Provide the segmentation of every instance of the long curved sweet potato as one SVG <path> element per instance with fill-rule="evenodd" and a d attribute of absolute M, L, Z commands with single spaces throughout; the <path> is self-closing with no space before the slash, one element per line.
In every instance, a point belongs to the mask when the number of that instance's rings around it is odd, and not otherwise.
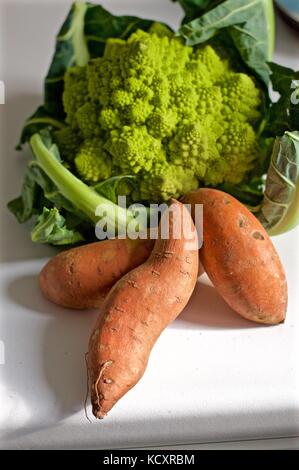
<path fill-rule="evenodd" d="M 100 307 L 111 287 L 125 274 L 145 261 L 149 257 L 154 245 L 154 240 L 111 239 L 86 245 L 68 250 L 60 253 L 51 259 L 42 270 L 39 277 L 40 288 L 45 296 L 54 303 L 67 308 L 78 309 L 86 309 Z"/>
<path fill-rule="evenodd" d="M 187 195 L 182 199 L 186 203 L 192 204 L 193 208 L 195 204 L 203 204 L 203 247 L 198 254 L 206 272 L 216 288 L 224 299 L 237 313 L 250 320 L 261 323 L 272 324 L 280 323 L 285 319 L 288 297 L 286 276 L 281 262 L 273 244 L 266 231 L 252 213 L 242 204 L 231 196 L 218 190 L 210 189 L 200 189 Z"/>
<path fill-rule="evenodd" d="M 91 388 L 91 401 L 95 417 L 102 418 L 108 413 L 118 400 L 136 384 L 144 373 L 150 353 L 157 339 L 166 326 L 176 318 L 186 305 L 195 287 L 198 271 L 198 249 L 196 231 L 188 211 L 183 205 L 175 201 L 163 214 L 161 224 L 169 214 L 169 239 L 161 239 L 161 225 L 158 239 L 150 257 L 145 263 L 127 274 L 115 285 L 108 295 L 102 308 L 102 312 L 95 326 L 90 339 L 87 359 L 89 379 Z M 177 227 L 184 217 L 188 221 L 190 229 L 181 234 L 180 239 L 175 239 L 174 234 Z M 194 243 L 189 245 L 188 239 L 192 235 Z"/>

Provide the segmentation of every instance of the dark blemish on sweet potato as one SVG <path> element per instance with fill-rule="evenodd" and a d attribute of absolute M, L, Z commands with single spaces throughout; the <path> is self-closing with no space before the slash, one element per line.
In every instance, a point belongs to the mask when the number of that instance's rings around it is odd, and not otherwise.
<path fill-rule="evenodd" d="M 258 231 L 256 231 L 252 233 L 252 237 L 257 240 L 265 240 L 265 237 Z"/>
<path fill-rule="evenodd" d="M 239 227 L 242 228 L 246 227 L 247 223 L 246 225 L 246 219 L 244 217 L 240 217 L 239 222 Z"/>

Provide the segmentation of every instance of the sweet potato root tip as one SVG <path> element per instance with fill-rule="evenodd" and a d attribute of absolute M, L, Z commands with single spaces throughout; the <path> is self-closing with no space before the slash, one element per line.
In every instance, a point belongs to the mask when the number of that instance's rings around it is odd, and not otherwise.
<path fill-rule="evenodd" d="M 230 307 L 245 318 L 259 323 L 270 324 L 277 324 L 283 322 L 286 314 L 288 297 L 286 276 L 281 262 L 273 244 L 264 228 L 251 212 L 242 204 L 231 196 L 218 190 L 212 189 L 201 189 L 184 196 L 183 201 L 192 205 L 203 204 L 203 246 L 199 253 L 201 263 L 216 288 Z"/>
<path fill-rule="evenodd" d="M 171 205 L 169 239 L 162 239 L 160 231 L 153 251 L 148 260 L 143 264 L 131 271 L 118 281 L 108 295 L 102 307 L 102 314 L 97 321 L 89 341 L 89 351 L 87 360 L 93 413 L 96 418 L 103 418 L 121 397 L 129 391 L 141 378 L 147 365 L 150 353 L 157 339 L 166 326 L 176 318 L 186 305 L 195 287 L 198 271 L 198 246 L 188 249 L 187 234 L 176 240 L 173 236 L 175 224 L 180 221 L 187 211 L 183 205 L 175 201 Z M 196 240 L 196 231 L 188 212 L 191 233 Z M 169 215 L 169 211 L 162 216 L 162 220 Z"/>

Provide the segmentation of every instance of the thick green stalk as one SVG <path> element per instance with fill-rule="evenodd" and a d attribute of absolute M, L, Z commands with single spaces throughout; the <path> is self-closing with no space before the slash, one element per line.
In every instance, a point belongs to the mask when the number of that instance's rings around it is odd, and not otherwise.
<path fill-rule="evenodd" d="M 110 226 L 116 224 L 116 228 L 124 232 L 129 222 L 133 220 L 133 215 L 127 209 L 120 207 L 97 193 L 95 190 L 88 186 L 71 173 L 56 157 L 54 151 L 47 147 L 39 134 L 34 134 L 31 138 L 30 143 L 38 164 L 56 186 L 61 194 L 69 201 L 73 204 L 73 206 L 87 216 L 92 222 L 96 223 L 100 218 L 95 215 L 97 207 L 101 205 L 105 205 L 106 213 L 105 218 Z"/>

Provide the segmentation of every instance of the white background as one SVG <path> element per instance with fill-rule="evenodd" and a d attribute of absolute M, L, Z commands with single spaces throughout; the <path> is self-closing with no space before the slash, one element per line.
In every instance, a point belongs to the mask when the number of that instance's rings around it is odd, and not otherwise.
<path fill-rule="evenodd" d="M 188 307 L 174 324 L 165 331 L 154 348 L 146 374 L 137 386 L 121 400 L 104 421 L 88 423 L 83 411 L 86 388 L 86 375 L 84 359 L 88 338 L 97 313 L 64 311 L 42 299 L 37 284 L 37 273 L 55 249 L 31 244 L 28 228 L 17 224 L 5 207 L 6 201 L 18 194 L 26 161 L 26 152 L 18 153 L 14 151 L 23 121 L 41 101 L 42 84 L 53 50 L 54 38 L 71 2 L 42 0 L 37 1 L 1 0 L 0 5 L 0 78 L 6 84 L 6 104 L 0 106 L 0 202 L 1 206 L 0 247 L 0 340 L 5 342 L 5 365 L 0 365 L 0 448 L 108 448 L 167 445 L 299 436 L 299 384 L 298 361 L 299 354 L 298 243 L 299 230 L 274 239 L 286 268 L 289 283 L 290 303 L 286 324 L 273 327 L 258 326 L 240 318 L 227 307 L 205 278 L 198 285 Z M 117 14 L 132 14 L 164 20 L 175 27 L 180 21 L 180 8 L 166 0 L 112 0 L 101 2 Z M 276 50 L 276 60 L 299 70 L 299 36 L 279 21 Z"/>

